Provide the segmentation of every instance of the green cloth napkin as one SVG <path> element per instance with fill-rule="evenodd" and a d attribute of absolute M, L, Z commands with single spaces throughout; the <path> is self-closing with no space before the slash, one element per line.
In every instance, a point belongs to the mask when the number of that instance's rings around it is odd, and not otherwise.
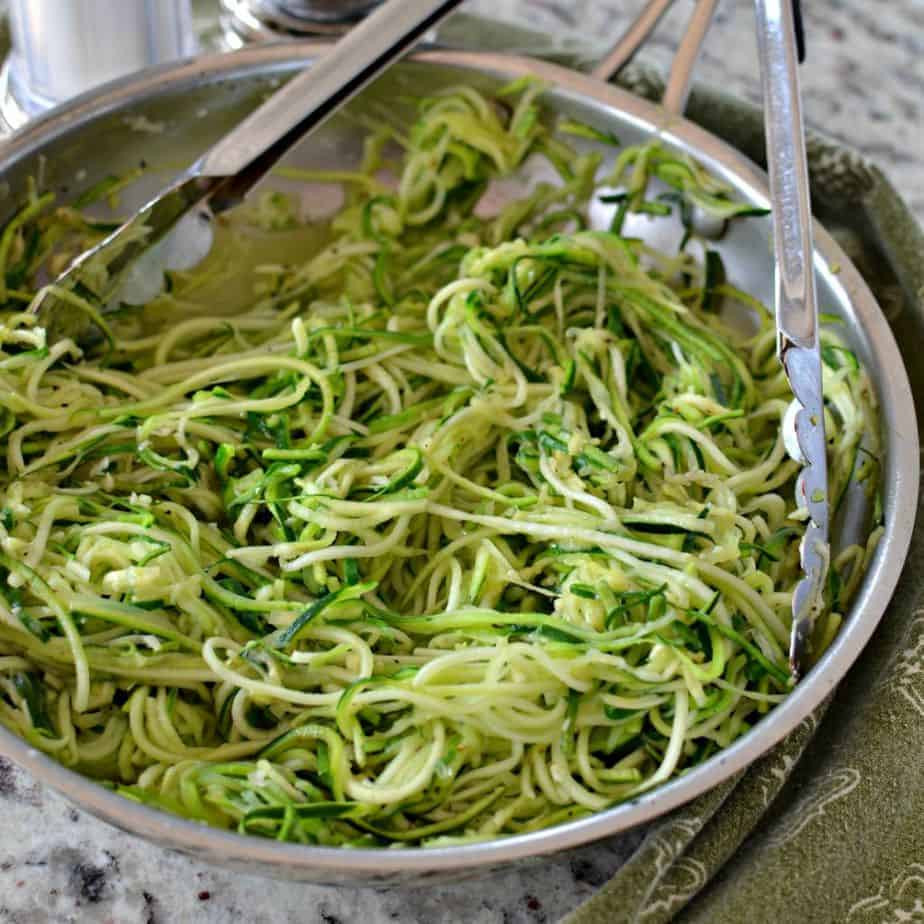
<path fill-rule="evenodd" d="M 601 890 L 566 919 L 566 924 L 662 924 L 669 921 L 705 924 L 871 924 L 924 922 L 924 570 L 924 517 L 919 515 L 911 552 L 896 593 L 873 640 L 832 697 L 782 743 L 741 774 L 651 825 L 636 852 Z M 917 407 L 924 410 L 924 365 L 908 361 L 924 333 L 924 235 L 882 173 L 857 154 L 819 135 L 810 135 L 808 148 L 815 209 L 861 270 L 890 319 L 912 375 Z M 688 116 L 763 164 L 762 116 L 757 109 L 711 89 L 697 88 L 690 100 Z M 654 72 L 643 68 L 629 71 L 619 82 L 644 95 L 658 99 L 662 87 Z"/>

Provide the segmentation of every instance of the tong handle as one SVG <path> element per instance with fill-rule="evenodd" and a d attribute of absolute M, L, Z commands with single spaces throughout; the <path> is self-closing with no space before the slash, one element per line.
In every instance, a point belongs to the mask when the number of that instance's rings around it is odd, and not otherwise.
<path fill-rule="evenodd" d="M 210 199 L 213 210 L 218 211 L 236 204 L 270 168 L 309 131 L 316 127 L 398 58 L 459 5 L 462 0 L 390 0 L 349 32 L 325 55 L 275 93 L 216 144 L 192 167 L 190 175 L 204 180 L 227 179 Z"/>
<path fill-rule="evenodd" d="M 773 217 L 776 281 L 777 347 L 794 399 L 783 421 L 783 433 L 789 453 L 803 466 L 796 480 L 796 500 L 809 514 L 799 551 L 803 575 L 794 589 L 789 658 L 792 677 L 797 680 L 810 665 L 813 626 L 823 607 L 823 591 L 830 558 L 829 535 L 829 505 L 822 362 L 820 352 L 818 311 L 816 298 L 810 194 L 799 86 L 796 18 L 791 0 L 755 0 L 756 20 L 764 102 L 767 156 Z"/>
<path fill-rule="evenodd" d="M 703 43 L 712 21 L 718 0 L 698 0 L 695 8 L 677 50 L 668 80 L 663 101 L 664 108 L 672 115 L 682 115 L 685 110 L 691 88 L 693 73 L 701 52 Z"/>
<path fill-rule="evenodd" d="M 781 334 L 799 346 L 812 347 L 817 341 L 817 309 L 815 297 L 810 199 L 798 70 L 798 58 L 794 12 L 790 0 L 756 0 L 758 46 L 762 76 L 768 161 L 776 252 L 778 296 L 777 303 L 777 322 Z"/>
<path fill-rule="evenodd" d="M 688 100 L 693 72 L 701 51 L 703 42 L 713 19 L 717 0 L 697 0 L 693 13 L 678 46 L 667 83 L 662 105 L 670 115 L 682 115 Z M 656 27 L 674 0 L 648 0 L 639 15 L 629 26 L 613 48 L 592 71 L 592 75 L 604 81 L 610 81 L 632 58 Z"/>
<path fill-rule="evenodd" d="M 631 60 L 657 26 L 663 16 L 674 0 L 648 0 L 636 19 L 631 23 L 609 53 L 594 67 L 591 75 L 605 82 L 610 80 L 620 72 Z"/>

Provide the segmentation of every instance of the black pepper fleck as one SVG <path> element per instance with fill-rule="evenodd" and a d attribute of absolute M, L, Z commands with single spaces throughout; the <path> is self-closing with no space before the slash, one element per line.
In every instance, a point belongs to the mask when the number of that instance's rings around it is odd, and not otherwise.
<path fill-rule="evenodd" d="M 12 764 L 6 758 L 0 758 L 0 796 L 7 796 L 15 795 L 17 790 L 15 772 Z"/>
<path fill-rule="evenodd" d="M 95 904 L 101 901 L 108 887 L 107 872 L 105 868 L 86 863 L 79 863 L 74 867 L 71 877 L 72 886 L 86 902 Z"/>
<path fill-rule="evenodd" d="M 157 902 L 152 893 L 143 890 L 142 895 L 145 915 L 144 920 L 144 924 L 157 924 L 156 906 Z"/>

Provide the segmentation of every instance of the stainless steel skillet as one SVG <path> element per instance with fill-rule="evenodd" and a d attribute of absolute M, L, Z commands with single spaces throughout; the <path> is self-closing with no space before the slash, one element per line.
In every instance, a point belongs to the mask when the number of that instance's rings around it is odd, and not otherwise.
<path fill-rule="evenodd" d="M 302 847 L 220 832 L 134 804 L 59 765 L 0 728 L 0 751 L 83 808 L 120 827 L 168 846 L 251 872 L 331 883 L 395 884 L 444 878 L 565 849 L 641 824 L 702 793 L 758 757 L 808 716 L 843 676 L 872 633 L 895 586 L 909 544 L 918 485 L 917 434 L 909 384 L 888 324 L 861 278 L 828 234 L 816 227 L 819 298 L 822 309 L 842 316 L 849 340 L 870 372 L 881 406 L 884 443 L 883 498 L 887 530 L 843 628 L 831 648 L 787 699 L 743 738 L 688 774 L 631 802 L 592 817 L 533 834 L 465 846 L 434 849 L 354 850 Z M 111 85 L 37 121 L 0 149 L 0 182 L 6 194 L 5 212 L 12 211 L 28 176 L 38 176 L 45 188 L 58 190 L 64 200 L 102 178 L 144 164 L 153 168 L 122 201 L 125 209 L 140 204 L 253 108 L 276 83 L 324 51 L 322 45 L 270 45 L 157 70 Z M 530 72 L 554 86 L 545 99 L 553 109 L 613 132 L 629 145 L 659 133 L 666 143 L 693 154 L 756 206 L 767 206 L 766 176 L 745 158 L 693 124 L 598 80 L 546 63 L 509 56 L 439 51 L 422 54 L 396 67 L 291 156 L 292 165 L 340 169 L 357 163 L 362 151 L 354 115 L 383 106 L 400 116 L 400 98 L 463 80 L 488 90 Z M 748 219 L 717 244 L 733 281 L 769 304 L 772 294 L 770 227 L 766 220 Z M 666 246 L 676 229 L 640 216 L 627 230 Z M 517 182 L 496 189 L 498 197 L 513 195 L 542 175 L 541 167 L 529 165 Z M 307 210 L 335 208 L 329 188 L 304 192 Z M 834 533 L 846 542 L 864 515 L 863 502 L 856 498 L 852 514 Z M 591 217 L 602 223 L 609 217 L 601 211 Z"/>

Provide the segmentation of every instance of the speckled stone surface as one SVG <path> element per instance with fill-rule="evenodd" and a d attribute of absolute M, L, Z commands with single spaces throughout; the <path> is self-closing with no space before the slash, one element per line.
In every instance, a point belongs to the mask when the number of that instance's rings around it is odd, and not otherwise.
<path fill-rule="evenodd" d="M 390 921 L 411 924 L 535 924 L 557 921 L 604 884 L 639 838 L 632 834 L 524 868 L 457 885 L 383 893 L 276 882 L 230 873 L 168 852 L 124 834 L 76 810 L 0 758 L 0 924 L 96 924 L 172 924 L 176 922 L 247 922 L 251 924 L 383 924 Z M 920 144 L 924 107 L 924 5 L 918 0 L 829 0 L 805 4 L 810 57 L 802 73 L 807 119 L 814 126 L 862 151 L 888 172 L 920 221 L 924 221 L 924 152 Z M 639 0 L 473 0 L 473 9 L 537 25 L 565 39 L 612 36 Z M 759 97 L 750 0 L 724 0 L 698 71 L 698 77 L 754 101 Z M 647 58 L 666 65 L 690 4 L 678 3 L 649 46 Z"/>
<path fill-rule="evenodd" d="M 0 922 L 7 924 L 223 924 L 443 924 L 538 924 L 556 921 L 599 888 L 631 853 L 640 836 L 635 834 L 536 863 L 528 868 L 446 886 L 383 892 L 279 882 L 223 870 L 162 849 L 121 832 L 77 810 L 55 794 L 36 785 L 28 776 L 0 757 Z"/>

